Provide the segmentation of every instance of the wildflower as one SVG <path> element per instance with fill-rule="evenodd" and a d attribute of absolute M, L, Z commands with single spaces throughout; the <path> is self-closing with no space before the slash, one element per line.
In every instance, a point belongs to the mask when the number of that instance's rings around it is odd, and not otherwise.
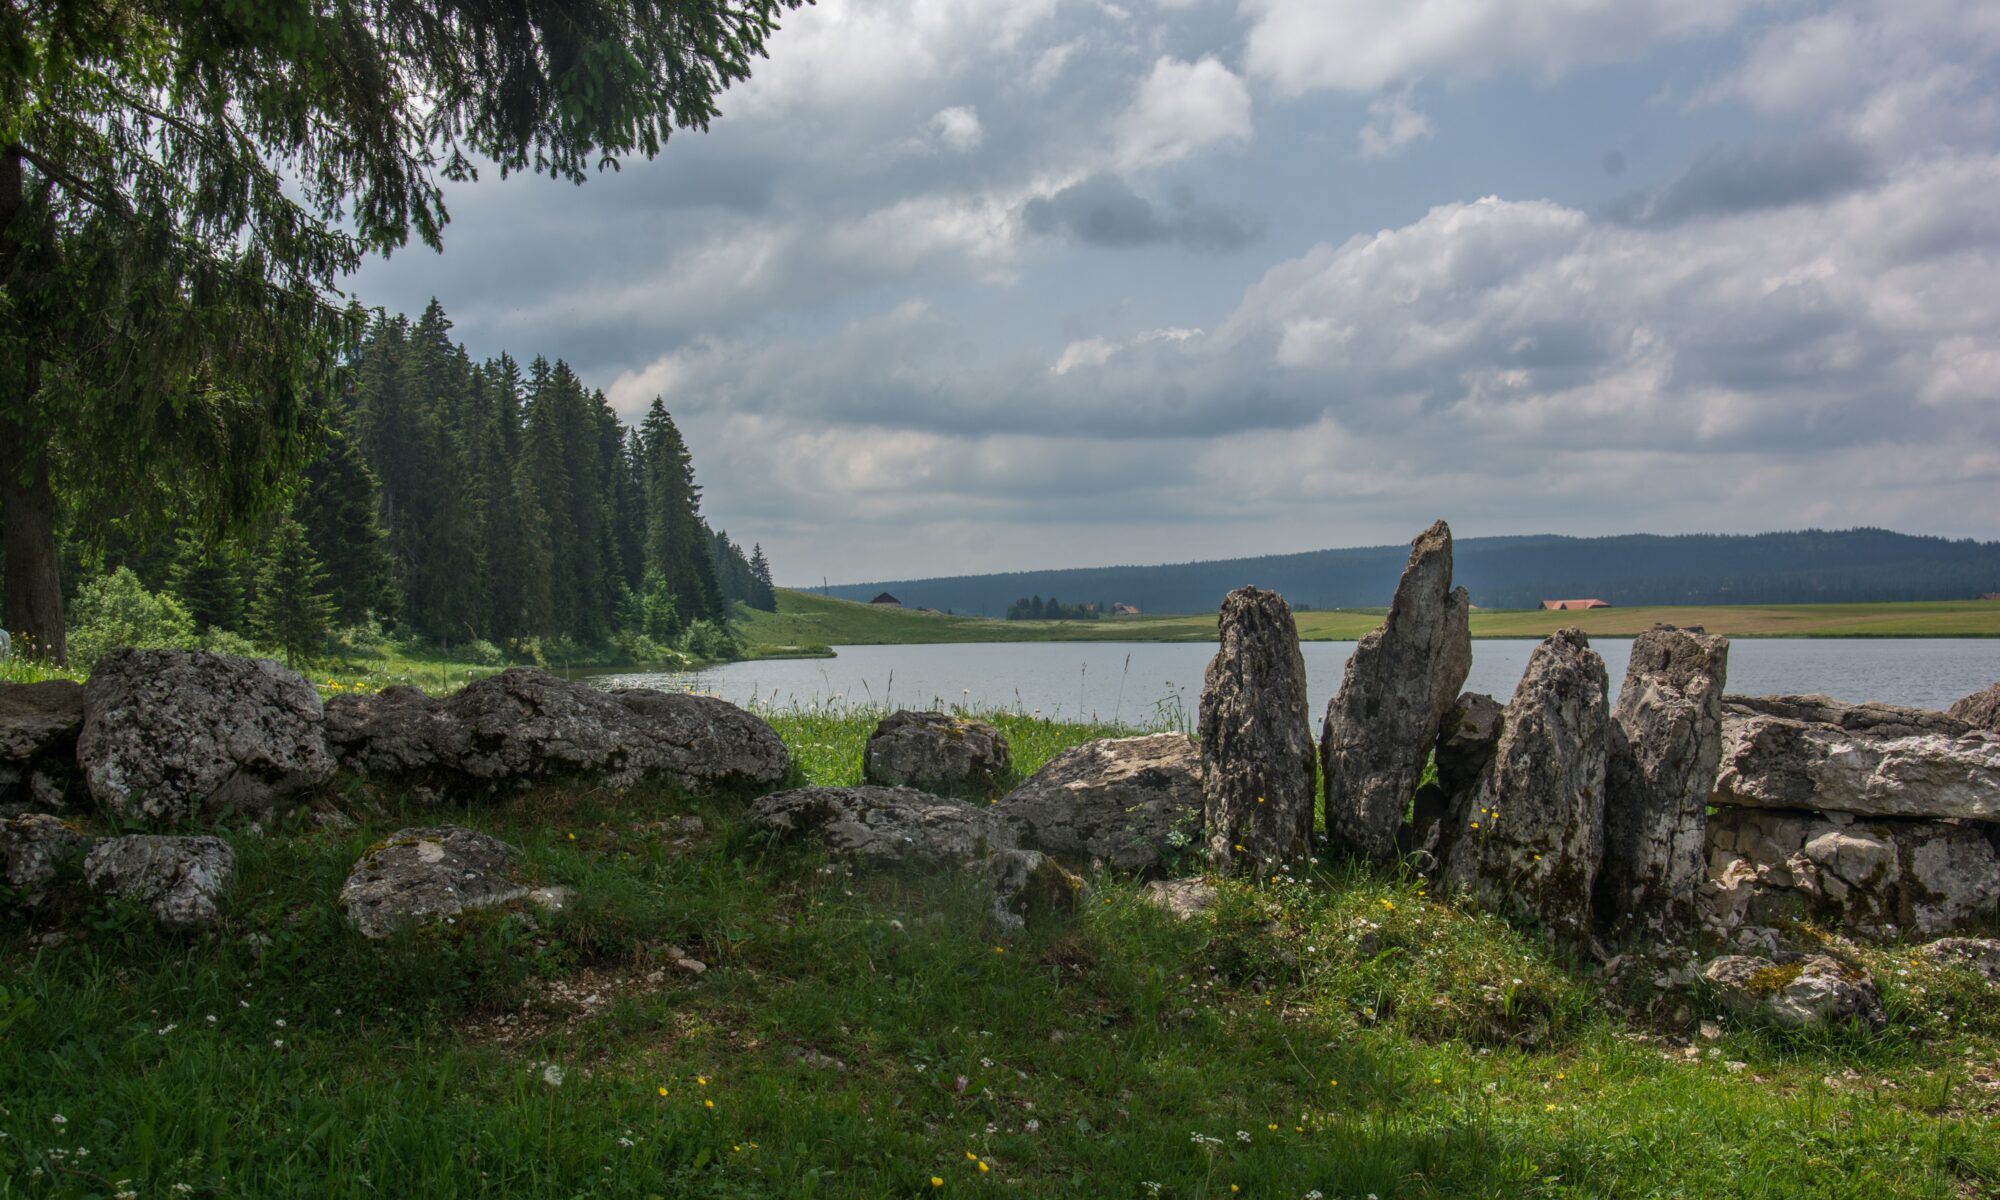
<path fill-rule="evenodd" d="M 1267 1129 L 1274 1132 L 1278 1130 L 1278 1126 L 1274 1123 L 1267 1124 Z"/>
<path fill-rule="evenodd" d="M 1553 1103 L 1545 1104 L 1545 1112 L 1554 1112 L 1557 1106 Z"/>
<path fill-rule="evenodd" d="M 285 1044 L 284 1038 L 273 1039 L 272 1045 L 276 1048 L 282 1049 Z"/>
<path fill-rule="evenodd" d="M 977 1163 L 978 1170 L 982 1173 L 986 1173 L 990 1172 L 990 1167 L 985 1161 L 981 1161 Z"/>
<path fill-rule="evenodd" d="M 995 954 L 1005 954 L 1005 948 L 997 945 L 994 949 Z"/>
<path fill-rule="evenodd" d="M 213 1014 L 208 1014 L 205 1018 L 205 1022 L 212 1025 L 217 1023 L 218 1018 Z"/>
<path fill-rule="evenodd" d="M 1339 1085 L 1338 1079 L 1329 1079 L 1329 1086 L 1336 1087 Z"/>
<path fill-rule="evenodd" d="M 1476 830 L 1480 827 L 1480 823 L 1476 821 L 1470 822 L 1470 828 Z"/>
<path fill-rule="evenodd" d="M 622 1136 L 617 1139 L 618 1144 L 625 1147 L 633 1147 L 636 1143 L 629 1137 Z"/>
<path fill-rule="evenodd" d="M 711 1100 L 704 1100 L 704 1108 L 712 1110 L 714 1107 L 714 1102 Z"/>
<path fill-rule="evenodd" d="M 697 1075 L 695 1078 L 698 1085 L 707 1086 L 708 1082 L 705 1076 Z"/>
<path fill-rule="evenodd" d="M 67 1124 L 67 1118 L 60 1113 L 52 1114 L 50 1119 L 52 1124 L 59 1126 Z"/>
<path fill-rule="evenodd" d="M 1259 796 L 1256 799 L 1256 803 L 1260 804 L 1264 804 L 1266 802 L 1265 797 Z"/>
<path fill-rule="evenodd" d="M 941 1188 L 944 1184 L 944 1180 L 938 1176 L 932 1176 L 930 1181 L 933 1188 Z"/>
<path fill-rule="evenodd" d="M 1233 1183 L 1230 1186 L 1230 1190 L 1232 1194 L 1240 1192 L 1240 1187 Z"/>
<path fill-rule="evenodd" d="M 1240 844 L 1236 844 L 1233 848 L 1235 852 L 1241 853 L 1245 852 L 1244 847 Z"/>
<path fill-rule="evenodd" d="M 173 1023 L 169 1023 L 156 1031 L 158 1035 L 163 1037 L 172 1032 L 178 1027 Z"/>
<path fill-rule="evenodd" d="M 1237 1130 L 1236 1137 L 1239 1142 L 1247 1144 L 1252 1140 L 1249 1132 L 1244 1130 Z"/>
<path fill-rule="evenodd" d="M 284 1019 L 281 1018 L 274 1021 L 274 1026 L 280 1028 L 285 1027 L 286 1023 Z"/>
<path fill-rule="evenodd" d="M 670 1093 L 669 1089 L 664 1086 L 659 1086 L 657 1089 L 658 1095 L 663 1098 L 668 1097 Z"/>
<path fill-rule="evenodd" d="M 968 1151 L 965 1156 L 968 1161 L 978 1162 L 978 1157 L 976 1153 Z"/>
<path fill-rule="evenodd" d="M 1393 912 L 1395 907 L 1392 902 L 1385 898 L 1380 900 L 1381 905 L 1383 906 L 1385 910 Z"/>
<path fill-rule="evenodd" d="M 576 841 L 576 835 L 572 832 L 567 834 L 568 840 L 572 841 Z"/>

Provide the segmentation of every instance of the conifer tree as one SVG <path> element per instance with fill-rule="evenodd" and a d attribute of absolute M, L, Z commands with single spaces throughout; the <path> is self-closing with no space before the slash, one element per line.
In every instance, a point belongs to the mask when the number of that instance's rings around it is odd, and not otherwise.
<path fill-rule="evenodd" d="M 315 657 L 324 644 L 331 603 L 325 591 L 325 572 L 312 550 L 303 527 L 288 517 L 273 530 L 262 551 L 253 616 L 254 631 L 260 642 L 283 653 L 288 665 L 296 669 L 301 662 Z"/>
<path fill-rule="evenodd" d="M 342 404 L 327 405 L 328 440 L 318 459 L 306 470 L 306 487 L 298 503 L 296 515 L 315 554 L 325 568 L 332 618 L 343 625 L 358 624 L 372 615 L 389 616 L 397 610 L 393 568 L 380 518 L 381 488 L 351 432 L 351 418 Z"/>
<path fill-rule="evenodd" d="M 183 530 L 177 541 L 177 553 L 169 573 L 168 591 L 188 611 L 200 633 L 215 629 L 239 631 L 243 628 L 245 600 L 241 554 L 231 543 L 209 543 L 192 531 Z"/>
<path fill-rule="evenodd" d="M 776 612 L 775 588 L 768 561 L 759 543 L 753 543 L 753 550 L 750 560 L 751 571 L 754 583 L 753 595 L 749 602 L 751 607 L 766 612 Z"/>

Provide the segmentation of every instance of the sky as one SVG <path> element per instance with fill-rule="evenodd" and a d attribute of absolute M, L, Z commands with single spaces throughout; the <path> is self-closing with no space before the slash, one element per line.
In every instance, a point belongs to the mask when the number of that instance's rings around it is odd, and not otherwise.
<path fill-rule="evenodd" d="M 629 420 L 660 395 L 691 444 L 710 523 L 766 548 L 781 584 L 1203 559 L 1406 541 L 1439 516 L 1458 534 L 1750 531 L 1866 525 L 1957 537 L 2000 539 L 2000 5 L 1976 0 L 824 0 L 792 14 L 708 132 L 677 134 L 660 157 L 576 185 L 523 176 L 450 186 L 444 248 L 370 261 L 347 285 L 365 303 L 414 314 L 435 295 L 473 354 L 564 357 Z"/>

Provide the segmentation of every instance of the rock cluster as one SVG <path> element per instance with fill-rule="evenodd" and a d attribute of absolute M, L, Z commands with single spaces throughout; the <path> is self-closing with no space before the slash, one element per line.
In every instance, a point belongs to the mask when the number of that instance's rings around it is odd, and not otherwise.
<path fill-rule="evenodd" d="M 992 724 L 939 712 L 915 712 L 903 710 L 883 719 L 869 738 L 864 753 L 864 777 L 869 783 L 890 786 L 909 786 L 943 794 L 987 797 L 1002 784 L 1011 768 L 1011 751 L 1006 737 Z"/>
<path fill-rule="evenodd" d="M 1794 920 L 1815 920 L 1872 937 L 1935 936 L 1975 925 L 2000 913 L 2000 736 L 1950 714 L 1878 704 L 1847 704 L 1820 696 L 1729 697 L 1724 701 L 1723 746 L 1706 846 L 1709 879 L 1700 896 L 1700 918 L 1711 931 L 1750 943 L 1769 943 L 1772 929 Z M 1977 703 L 1960 702 L 1959 711 L 1977 711 Z"/>
<path fill-rule="evenodd" d="M 32 811 L 59 812 L 68 808 L 79 783 L 75 749 L 84 720 L 84 691 L 82 685 L 65 679 L 25 684 L 0 684 L 0 817 Z"/>
<path fill-rule="evenodd" d="M 181 933 L 212 929 L 220 923 L 222 906 L 235 881 L 236 859 L 230 844 L 215 836 L 128 835 L 99 841 L 84 858 L 84 881 L 101 896 L 145 902 L 159 928 Z"/>
<path fill-rule="evenodd" d="M 389 688 L 378 694 L 336 696 L 326 707 L 326 736 L 341 767 L 370 782 L 459 796 L 561 781 L 581 781 L 620 789 L 644 781 L 666 783 L 684 790 L 748 788 L 776 784 L 789 769 L 788 752 L 771 726 L 740 708 L 713 697 L 639 689 L 603 691 L 532 668 L 518 667 L 472 682 L 458 692 L 436 698 L 411 688 Z"/>
<path fill-rule="evenodd" d="M 1411 553 L 1382 626 L 1361 640 L 1347 663 L 1342 685 L 1325 714 L 1319 754 L 1325 782 L 1327 835 L 1334 848 L 1380 864 L 1397 856 L 1397 833 L 1410 800 L 1471 665 L 1468 592 L 1453 586 L 1452 541 L 1448 526 L 1440 520 L 1413 541 Z"/>
<path fill-rule="evenodd" d="M 1796 1029 L 1840 1023 L 1857 1023 L 1880 1030 L 1888 1021 L 1875 985 L 1866 975 L 1825 956 L 1810 956 L 1785 964 L 1761 957 L 1734 955 L 1715 959 L 1705 966 L 1701 976 L 1725 1008 L 1738 1015 Z"/>
<path fill-rule="evenodd" d="M 1069 863 L 1103 865 L 1123 872 L 1148 873 L 1162 868 L 1177 849 L 1198 844 L 1203 810 L 1200 756 L 1193 740 L 1183 734 L 1165 733 L 1138 737 L 1098 740 L 1063 752 L 1001 800 L 992 811 L 1015 827 L 1019 840 Z"/>
<path fill-rule="evenodd" d="M 1279 864 L 1305 858 L 1312 829 L 1317 787 L 1314 749 L 1307 723 L 1306 673 L 1293 616 L 1281 595 L 1247 586 L 1229 593 L 1221 608 L 1218 650 L 1207 667 L 1199 712 L 1204 818 L 1211 862 L 1222 869 L 1248 869 L 1261 874 Z"/>

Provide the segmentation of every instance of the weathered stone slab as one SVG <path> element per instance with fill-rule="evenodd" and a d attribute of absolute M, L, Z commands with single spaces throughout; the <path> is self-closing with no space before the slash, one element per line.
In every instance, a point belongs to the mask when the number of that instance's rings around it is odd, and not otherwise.
<path fill-rule="evenodd" d="M 1765 1020 L 1784 1028 L 1803 1029 L 1852 1022 L 1880 1030 L 1887 1022 L 1875 984 L 1864 973 L 1849 970 L 1830 957 L 1814 956 L 1784 965 L 1762 957 L 1730 955 L 1709 962 L 1701 974 L 1725 1008 L 1744 1018 Z"/>
<path fill-rule="evenodd" d="M 189 932 L 213 929 L 221 922 L 221 905 L 235 883 L 236 857 L 229 844 L 214 836 L 127 835 L 98 842 L 84 860 L 84 881 L 100 895 L 145 901 L 158 927 L 168 931 Z"/>
<path fill-rule="evenodd" d="M 1321 729 L 1320 760 L 1325 780 L 1327 830 L 1331 847 L 1380 864 L 1395 859 L 1398 833 L 1412 795 L 1471 665 L 1468 593 L 1452 587 L 1452 545 L 1449 527 L 1441 520 L 1416 539 L 1383 625 L 1362 639 L 1348 661 L 1340 691 L 1330 703 Z"/>
<path fill-rule="evenodd" d="M 301 675 L 269 660 L 240 658 L 202 651 L 125 649 L 111 652 L 98 660 L 84 689 L 85 716 L 76 752 L 92 797 L 104 812 L 125 821 L 172 824 L 220 813 L 265 813 L 283 800 L 328 780 L 335 766 L 325 744 L 319 695 Z"/>
<path fill-rule="evenodd" d="M 2000 734 L 1979 731 L 1945 714 L 1881 705 L 1846 705 L 1820 697 L 1728 697 L 1724 707 L 1723 754 L 1711 803 L 1718 805 L 1813 810 L 1875 816 L 2000 820 Z"/>
<path fill-rule="evenodd" d="M 1093 741 L 1063 752 L 998 802 L 992 812 L 1015 825 L 1021 843 L 1075 865 L 1099 863 L 1119 871 L 1144 872 L 1161 868 L 1182 846 L 1199 847 L 1203 804 L 1199 750 L 1184 734 L 1162 733 L 1147 736 Z"/>
<path fill-rule="evenodd" d="M 940 712 L 915 712 L 899 711 L 882 720 L 868 740 L 864 754 L 864 777 L 869 783 L 887 786 L 907 786 L 943 794 L 986 797 L 999 788 L 1011 768 L 1011 751 L 1005 735 L 989 723 Z"/>
<path fill-rule="evenodd" d="M 1307 693 L 1304 663 L 1291 611 L 1279 594 L 1247 586 L 1229 593 L 1221 608 L 1218 650 L 1208 665 L 1200 704 L 1199 725 L 1205 824 L 1211 861 L 1219 867 L 1262 873 L 1307 855 L 1317 795 L 1314 747 L 1307 721 Z"/>
<path fill-rule="evenodd" d="M 510 876 L 515 851 L 495 837 L 462 827 L 449 825 L 403 829 L 391 835 L 356 862 L 340 891 L 339 902 L 343 912 L 366 938 L 384 938 L 411 927 L 438 922 L 471 910 L 509 903 L 527 897 L 530 889 Z"/>
<path fill-rule="evenodd" d="M 1611 725 L 1606 787 L 1605 848 L 1594 899 L 1600 927 L 1619 941 L 1642 937 L 1654 943 L 1679 940 L 1696 930 L 1696 895 L 1706 879 L 1706 810 L 1721 755 L 1722 700 L 1728 655 L 1727 639 L 1700 631 L 1658 626 L 1636 637 Z"/>
<path fill-rule="evenodd" d="M 1947 710 L 1947 715 L 1978 729 L 2000 732 L 2000 681 L 1983 691 L 1966 697 L 1953 703 Z"/>
<path fill-rule="evenodd" d="M 1579 630 L 1565 628 L 1538 645 L 1504 715 L 1503 727 L 1490 765 L 1471 789 L 1454 800 L 1445 833 L 1441 884 L 1469 895 L 1482 907 L 1540 927 L 1561 938 L 1584 938 L 1591 926 L 1592 894 L 1602 855 L 1609 716 L 1607 675 L 1602 661 Z"/>
<path fill-rule="evenodd" d="M 0 821 L 0 881 L 25 905 L 33 907 L 41 902 L 65 865 L 83 855 L 90 839 L 61 819 L 48 813 L 29 813 Z"/>

